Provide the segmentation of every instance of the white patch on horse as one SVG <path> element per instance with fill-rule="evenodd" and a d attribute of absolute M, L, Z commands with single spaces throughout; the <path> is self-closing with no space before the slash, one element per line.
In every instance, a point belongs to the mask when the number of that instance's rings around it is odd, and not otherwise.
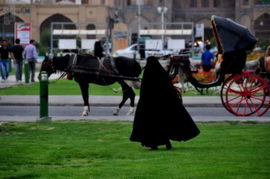
<path fill-rule="evenodd" d="M 117 106 L 113 113 L 113 115 L 117 116 L 119 114 L 120 108 L 118 107 Z"/>
<path fill-rule="evenodd" d="M 126 115 L 130 115 L 134 114 L 135 110 L 134 111 L 134 107 L 130 107 L 130 108 Z"/>
<path fill-rule="evenodd" d="M 88 116 L 88 114 L 90 110 L 89 111 L 89 106 L 84 106 L 83 113 L 82 111 L 82 116 Z"/>

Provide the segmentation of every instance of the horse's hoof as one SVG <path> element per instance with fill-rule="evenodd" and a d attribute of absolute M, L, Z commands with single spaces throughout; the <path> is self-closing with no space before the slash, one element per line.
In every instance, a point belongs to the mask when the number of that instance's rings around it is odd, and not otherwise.
<path fill-rule="evenodd" d="M 127 113 L 126 114 L 127 116 L 135 114 L 134 113 L 134 111 L 130 112 L 130 111 Z"/>
<path fill-rule="evenodd" d="M 132 106 L 127 113 L 126 115 L 133 115 L 134 113 L 134 108 Z"/>
<path fill-rule="evenodd" d="M 113 115 L 116 116 L 119 114 L 120 108 L 118 107 L 114 110 Z"/>
<path fill-rule="evenodd" d="M 83 112 L 81 116 L 88 116 L 88 113 Z"/>

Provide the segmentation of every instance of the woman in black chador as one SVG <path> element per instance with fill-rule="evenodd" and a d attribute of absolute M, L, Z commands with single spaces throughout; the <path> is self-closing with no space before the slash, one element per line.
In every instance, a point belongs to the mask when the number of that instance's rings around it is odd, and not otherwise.
<path fill-rule="evenodd" d="M 185 141 L 197 136 L 200 132 L 196 125 L 193 121 L 191 117 L 182 104 L 177 93 L 172 84 L 167 72 L 163 68 L 155 57 L 148 57 L 143 77 L 141 86 L 140 97 L 134 119 L 133 130 L 130 139 L 132 141 L 141 142 L 142 146 L 151 147 L 149 148 L 153 150 L 157 150 L 159 145 L 166 145 L 167 150 L 172 148 L 170 140 L 181 141 Z"/>

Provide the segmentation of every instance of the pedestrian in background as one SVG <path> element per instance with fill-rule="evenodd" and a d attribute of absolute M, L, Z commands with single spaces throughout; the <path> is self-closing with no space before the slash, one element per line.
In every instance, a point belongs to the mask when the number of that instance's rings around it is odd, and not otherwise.
<path fill-rule="evenodd" d="M 22 80 L 22 74 L 23 58 L 23 53 L 24 49 L 20 44 L 20 39 L 16 39 L 15 41 L 15 45 L 11 48 L 11 56 L 13 60 L 13 62 L 15 66 L 16 76 L 16 80 L 17 82 L 21 82 Z"/>
<path fill-rule="evenodd" d="M 24 51 L 24 55 L 27 61 L 28 61 L 31 77 L 31 82 L 35 82 L 35 70 L 37 59 L 37 49 L 35 45 L 36 44 L 35 40 L 31 39 L 33 40 L 30 40 L 30 44 L 25 47 Z"/>
<path fill-rule="evenodd" d="M 10 48 L 9 49 L 8 44 L 7 40 L 2 40 L 2 43 L 0 49 L 0 56 L 1 54 L 0 63 L 0 69 L 2 78 L 5 82 L 8 78 L 10 69 L 9 68 L 9 62 L 8 58 L 9 60 Z"/>
<path fill-rule="evenodd" d="M 208 43 L 208 46 L 207 44 L 205 48 L 207 49 L 203 52 L 203 53 L 201 57 L 201 63 L 203 70 L 203 71 L 208 72 L 211 70 L 212 66 L 212 61 L 214 60 L 214 56 L 210 51 L 211 47 Z"/>

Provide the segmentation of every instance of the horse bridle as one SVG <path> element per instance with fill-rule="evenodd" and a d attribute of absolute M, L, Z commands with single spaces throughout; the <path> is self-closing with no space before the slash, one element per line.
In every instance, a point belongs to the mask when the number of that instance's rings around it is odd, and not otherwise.
<path fill-rule="evenodd" d="M 48 61 L 48 67 L 49 65 L 52 69 L 52 73 L 55 73 L 56 71 L 55 66 L 53 62 L 53 59 L 51 57 Z"/>

